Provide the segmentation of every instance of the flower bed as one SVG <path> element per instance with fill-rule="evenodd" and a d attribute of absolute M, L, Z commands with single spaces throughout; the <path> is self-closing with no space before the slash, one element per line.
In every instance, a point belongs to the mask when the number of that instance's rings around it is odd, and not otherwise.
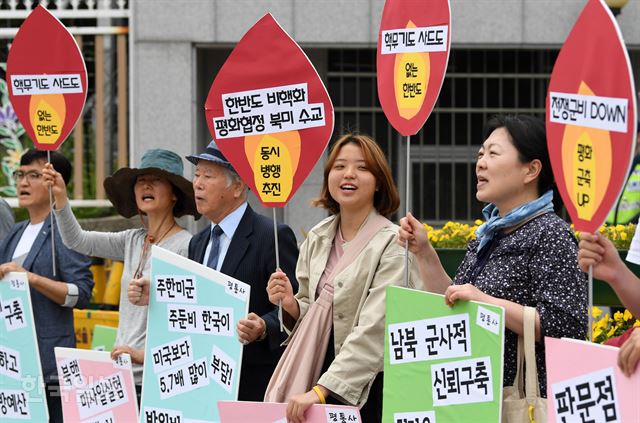
<path fill-rule="evenodd" d="M 467 243 L 476 237 L 474 232 L 483 221 L 477 220 L 472 224 L 467 224 L 456 222 L 447 222 L 442 228 L 436 229 L 427 224 L 423 224 L 428 234 L 429 240 L 437 251 L 442 264 L 449 276 L 453 278 L 457 269 L 465 255 Z M 634 319 L 629 310 L 622 312 L 617 312 L 611 317 L 607 314 L 594 323 L 593 329 L 594 333 L 594 341 L 601 343 L 610 338 L 619 335 L 630 326 L 640 326 L 640 321 Z M 612 241 L 618 250 L 621 258 L 625 258 L 636 228 L 635 224 L 628 225 L 602 226 L 599 232 Z M 621 307 L 622 305 L 614 291 L 605 282 L 594 279 L 593 290 L 594 304 L 611 307 Z M 637 276 L 640 276 L 640 266 L 630 263 L 624 262 Z M 600 317 L 603 311 L 594 306 L 594 318 Z"/>
<path fill-rule="evenodd" d="M 475 232 L 479 225 L 483 223 L 481 220 L 476 220 L 473 225 L 450 221 L 445 224 L 441 229 L 435 229 L 427 224 L 423 224 L 428 233 L 429 239 L 434 248 L 442 248 L 465 249 L 468 242 L 476 237 Z M 612 241 L 618 250 L 628 250 L 636 228 L 635 224 L 617 225 L 613 226 L 603 225 L 598 231 Z M 576 237 L 580 233 L 576 233 Z"/>
<path fill-rule="evenodd" d="M 616 311 L 611 318 L 608 313 L 602 315 L 603 311 L 597 307 L 593 307 L 592 314 L 594 318 L 593 328 L 593 342 L 602 343 L 611 338 L 622 335 L 626 330 L 632 327 L 640 327 L 640 320 L 634 318 L 634 317 L 628 310 L 620 311 Z"/>

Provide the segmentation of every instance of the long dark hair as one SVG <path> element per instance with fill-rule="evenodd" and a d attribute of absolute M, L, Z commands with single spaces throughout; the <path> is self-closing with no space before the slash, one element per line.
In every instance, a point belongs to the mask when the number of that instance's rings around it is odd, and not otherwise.
<path fill-rule="evenodd" d="M 558 212 L 562 207 L 563 203 L 556 186 L 548 151 L 545 128 L 544 122 L 540 119 L 529 115 L 496 115 L 487 122 L 484 128 L 484 139 L 486 140 L 494 130 L 501 128 L 505 128 L 509 134 L 512 143 L 518 152 L 520 163 L 528 163 L 536 159 L 541 162 L 541 169 L 537 182 L 538 194 L 539 196 L 552 189 L 554 194 L 553 202 L 555 211 Z"/>

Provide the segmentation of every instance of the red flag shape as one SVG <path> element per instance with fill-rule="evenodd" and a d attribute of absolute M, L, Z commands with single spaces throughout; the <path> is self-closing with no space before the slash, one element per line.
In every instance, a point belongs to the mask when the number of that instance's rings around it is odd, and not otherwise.
<path fill-rule="evenodd" d="M 576 229 L 580 231 L 593 232 L 599 228 L 615 203 L 625 184 L 634 152 L 636 132 L 636 118 L 635 89 L 628 55 L 620 32 L 615 19 L 606 5 L 600 0 L 589 0 L 578 19 L 561 50 L 554 66 L 550 81 L 546 107 L 546 119 L 547 139 L 552 166 L 558 188 Z"/>
<path fill-rule="evenodd" d="M 64 142 L 80 116 L 86 99 L 87 89 L 87 76 L 85 64 L 80 50 L 73 37 L 62 23 L 41 5 L 34 9 L 21 26 L 13 42 L 8 56 L 6 76 L 10 100 L 20 121 L 37 148 L 43 150 L 55 150 Z"/>
<path fill-rule="evenodd" d="M 215 78 L 205 103 L 205 112 L 208 127 L 220 150 L 232 164 L 243 180 L 256 193 L 263 205 L 271 207 L 283 207 L 295 193 L 325 150 L 333 130 L 333 106 L 326 90 L 314 67 L 297 43 L 284 31 L 271 14 L 265 14 L 240 40 Z"/>
<path fill-rule="evenodd" d="M 383 12 L 378 39 L 377 56 L 377 68 L 378 96 L 385 115 L 395 129 L 403 135 L 407 136 L 416 134 L 421 128 L 433 109 L 442 85 L 447 66 L 450 48 L 451 30 L 449 0 L 386 0 Z"/>

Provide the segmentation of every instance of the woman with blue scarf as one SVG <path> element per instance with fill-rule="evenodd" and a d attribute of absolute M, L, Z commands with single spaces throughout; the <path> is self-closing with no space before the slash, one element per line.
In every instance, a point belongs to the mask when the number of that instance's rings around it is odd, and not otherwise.
<path fill-rule="evenodd" d="M 399 242 L 408 241 L 410 250 L 417 256 L 424 290 L 444 294 L 446 303 L 452 305 L 459 300 L 474 300 L 504 306 L 506 331 L 503 386 L 513 385 L 516 373 L 517 339 L 523 332 L 523 305 L 536 308 L 535 326 L 537 367 L 541 394 L 546 397 L 546 372 L 544 348 L 544 336 L 582 339 L 586 338 L 587 318 L 587 281 L 577 264 L 578 244 L 568 224 L 554 213 L 554 180 L 547 149 L 544 125 L 539 119 L 527 116 L 499 116 L 491 119 L 485 127 L 485 140 L 480 148 L 476 165 L 477 187 L 476 199 L 489 204 L 482 210 L 486 221 L 476 232 L 477 238 L 469 243 L 466 255 L 453 280 L 447 275 L 420 222 L 410 214 L 401 220 Z"/>

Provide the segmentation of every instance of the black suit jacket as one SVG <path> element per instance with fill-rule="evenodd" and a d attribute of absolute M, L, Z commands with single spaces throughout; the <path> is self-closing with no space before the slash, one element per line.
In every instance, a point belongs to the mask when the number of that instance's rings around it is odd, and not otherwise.
<path fill-rule="evenodd" d="M 266 290 L 269 278 L 276 268 L 275 244 L 273 226 L 273 221 L 255 212 L 248 206 L 231 241 L 223 262 L 220 271 L 250 285 L 251 289 L 249 310 L 264 318 L 267 328 L 266 340 L 253 342 L 244 347 L 239 400 L 263 400 L 264 389 L 283 351 L 280 345 L 286 338 L 285 332 L 281 332 L 277 315 L 277 306 L 270 303 Z M 287 274 L 296 293 L 298 286 L 295 276 L 295 271 L 298 255 L 297 243 L 292 230 L 287 225 L 279 224 L 278 228 L 280 268 Z M 189 259 L 202 263 L 210 238 L 210 226 L 192 237 L 189 246 Z"/>

